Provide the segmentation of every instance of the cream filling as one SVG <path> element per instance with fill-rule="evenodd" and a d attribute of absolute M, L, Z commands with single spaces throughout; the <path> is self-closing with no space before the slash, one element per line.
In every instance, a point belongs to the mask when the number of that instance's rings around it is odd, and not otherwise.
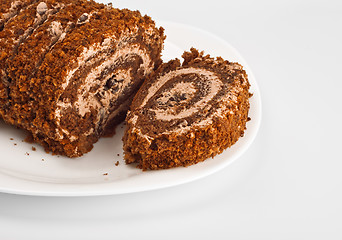
<path fill-rule="evenodd" d="M 175 95 L 185 93 L 187 94 L 187 98 L 191 97 L 195 94 L 196 90 L 194 84 L 190 82 L 179 82 L 181 83 L 177 83 L 169 92 L 163 92 L 162 96 L 157 99 L 158 104 L 163 105 L 167 104 L 169 102 L 171 97 Z"/>
<path fill-rule="evenodd" d="M 127 111 L 129 108 L 130 104 L 132 100 L 132 99 L 129 98 L 124 102 L 116 109 L 110 113 L 107 120 L 105 121 L 104 126 L 104 127 L 108 125 L 107 124 L 111 123 L 109 122 L 112 120 L 119 114 L 124 111 Z M 90 136 L 89 135 L 94 133 L 94 128 L 90 128 L 90 129 L 82 135 L 86 136 Z M 70 141 L 74 141 L 77 140 L 77 137 L 73 136 L 69 137 Z M 65 134 L 70 135 L 70 133 L 64 129 L 61 130 L 65 133 Z M 103 109 L 101 109 L 100 108 L 100 114 L 102 114 L 105 112 L 101 111 Z M 60 138 L 62 138 L 61 136 Z"/>
<path fill-rule="evenodd" d="M 203 80 L 209 82 L 209 93 L 205 96 L 199 101 L 194 104 L 190 109 L 185 109 L 179 113 L 175 114 L 174 108 L 169 108 L 166 110 L 161 109 L 153 110 L 156 115 L 156 119 L 169 121 L 171 120 L 184 118 L 188 117 L 197 112 L 201 109 L 221 90 L 222 86 L 222 82 L 216 75 L 209 71 L 200 69 L 192 68 L 182 69 L 171 72 L 163 76 L 159 80 L 160 82 L 164 82 L 164 85 L 167 81 L 167 80 L 189 72 L 194 73 L 200 75 Z M 180 92 L 193 94 L 196 90 L 193 85 L 182 83 L 178 83 L 175 87 L 175 89 L 171 89 L 170 93 Z M 149 92 L 149 96 L 154 95 L 156 91 L 152 92 Z M 145 97 L 144 101 L 149 101 Z"/>
<path fill-rule="evenodd" d="M 128 32 L 126 32 L 122 34 L 122 35 L 118 40 L 114 37 L 109 37 L 104 39 L 102 43 L 97 43 L 93 45 L 88 48 L 84 48 L 83 51 L 77 59 L 76 62 L 76 67 L 68 71 L 63 84 L 62 83 L 62 88 L 64 89 L 68 86 L 76 71 L 87 64 L 92 64 L 97 60 L 98 60 L 95 56 L 100 53 L 108 51 L 114 45 L 116 45 L 119 49 L 126 49 L 127 51 L 127 47 L 125 48 L 126 42 L 133 35 Z M 94 14 L 93 12 L 88 15 L 88 22 L 92 15 Z M 137 28 L 134 28 L 134 31 L 137 31 Z"/>
<path fill-rule="evenodd" d="M 101 73 L 110 67 L 115 61 L 121 57 L 124 57 L 123 61 L 127 60 L 131 55 L 139 55 L 143 60 L 143 64 L 139 67 L 144 69 L 144 73 L 146 74 L 152 70 L 152 68 L 148 66 L 151 60 L 149 56 L 144 49 L 142 50 L 136 45 L 117 50 L 112 56 L 90 72 L 85 79 L 83 84 L 78 90 L 78 96 L 77 100 L 74 104 L 78 109 L 78 113 L 82 116 L 91 111 L 91 109 L 99 109 L 101 108 L 108 109 L 112 99 L 116 99 L 128 85 L 131 81 L 131 73 L 130 75 L 131 68 L 123 70 L 115 71 L 104 80 L 95 81 L 100 77 Z M 119 90 L 114 93 L 110 90 L 104 91 L 105 85 L 103 85 L 114 73 L 117 79 L 122 79 L 124 80 L 118 83 Z M 96 92 L 90 92 L 90 89 L 100 84 L 98 83 L 103 84 L 98 88 Z M 100 92 L 104 92 L 100 101 L 95 95 Z M 71 102 L 65 105 L 71 107 L 72 107 Z"/>
<path fill-rule="evenodd" d="M 105 79 L 100 79 L 102 71 L 103 72 L 110 68 L 120 58 L 124 61 L 136 55 L 143 59 L 139 69 L 143 68 L 144 74 L 150 73 L 154 67 L 146 50 L 140 49 L 139 45 L 127 45 L 119 49 L 112 55 L 88 74 L 84 80 L 84 82 L 77 92 L 77 99 L 75 103 L 59 101 L 55 112 L 56 121 L 58 126 L 56 133 L 59 139 L 63 139 L 63 133 L 68 135 L 69 139 L 73 140 L 71 134 L 65 129 L 60 126 L 61 112 L 65 109 L 75 106 L 79 115 L 83 116 L 94 108 L 97 112 L 97 118 L 96 122 L 97 128 L 108 123 L 109 119 L 114 117 L 116 113 L 116 110 L 112 113 L 110 113 L 110 104 L 113 100 L 118 98 L 131 81 L 131 68 L 127 69 L 119 69 L 108 75 Z M 78 63 L 76 68 L 72 70 L 67 74 L 66 81 L 63 85 L 64 90 L 66 88 L 76 71 L 83 66 L 94 63 L 99 59 L 103 59 L 103 57 L 99 54 L 106 49 L 110 48 L 111 43 L 114 39 L 105 39 L 101 45 L 97 44 L 96 45 L 84 50 L 80 57 L 78 59 Z M 107 80 L 115 74 L 115 79 L 123 79 L 115 85 L 118 89 L 115 93 L 110 90 L 105 90 Z M 94 132 L 94 129 L 93 129 L 84 134 L 88 135 Z M 90 89 L 98 87 L 95 92 L 90 92 Z M 101 99 L 98 99 L 97 94 L 101 93 Z M 102 116 L 108 116 L 100 122 Z M 120 111 L 124 106 L 120 106 L 117 110 Z M 101 54 L 107 54 L 106 52 Z"/>
<path fill-rule="evenodd" d="M 61 23 L 57 21 L 53 21 L 53 23 L 52 21 L 48 30 L 51 36 L 53 37 L 57 37 L 61 36 L 63 32 L 63 28 Z"/>
<path fill-rule="evenodd" d="M 109 90 L 105 91 L 104 88 L 105 86 L 103 85 L 94 93 L 89 92 L 90 89 L 98 84 L 98 81 L 93 80 L 98 78 L 101 72 L 102 71 L 96 71 L 97 74 L 93 74 L 93 72 L 87 76 L 85 82 L 82 86 L 78 91 L 78 98 L 74 105 L 78 108 L 78 112 L 82 117 L 92 109 L 109 108 L 110 103 L 112 99 L 116 99 L 122 92 L 127 86 L 131 80 L 130 74 L 131 68 L 125 69 L 126 71 L 121 70 L 115 74 L 117 78 L 125 79 L 125 80 L 116 84 L 119 90 L 114 93 Z M 101 99 L 97 99 L 96 94 L 100 92 L 102 93 Z M 106 83 L 106 79 L 100 82 Z M 103 66 L 111 66 L 110 62 L 109 64 Z"/>
<path fill-rule="evenodd" d="M 168 73 L 160 78 L 158 82 L 148 90 L 148 94 L 144 99 L 141 108 L 147 104 L 148 100 L 152 98 L 161 87 L 169 80 L 181 74 L 192 73 L 197 73 L 206 79 L 206 81 L 210 82 L 210 92 L 190 109 L 175 115 L 170 115 L 168 110 L 164 111 L 160 109 L 156 110 L 152 109 L 150 110 L 156 112 L 156 119 L 167 121 L 188 117 L 197 112 L 201 109 L 206 108 L 210 109 L 210 106 L 206 104 L 217 94 L 222 87 L 223 83 L 214 73 L 203 69 L 193 68 L 186 68 Z M 219 106 L 216 111 L 204 119 L 198 121 L 187 127 L 187 122 L 185 121 L 178 125 L 178 128 L 171 130 L 167 130 L 162 134 L 169 134 L 174 133 L 179 134 L 183 134 L 189 131 L 193 128 L 202 128 L 212 124 L 215 117 L 224 117 L 225 113 L 234 114 L 238 110 L 237 106 L 228 112 L 228 108 L 232 102 L 236 102 L 239 94 L 242 90 L 241 86 L 233 86 L 226 95 L 224 95 L 218 100 Z M 138 120 L 138 115 L 134 115 L 127 121 L 134 126 L 131 131 L 137 133 L 141 137 L 146 139 L 150 144 L 153 138 L 147 134 L 143 134 L 140 128 L 135 126 Z M 247 81 L 244 77 L 242 85 L 247 85 Z M 194 91 L 190 87 L 190 92 Z"/>
<path fill-rule="evenodd" d="M 77 59 L 77 67 L 76 67 L 71 70 L 69 70 L 62 86 L 63 89 L 66 89 L 75 73 L 78 69 L 84 66 L 88 63 L 92 64 L 98 59 L 94 59 L 94 56 L 99 53 L 108 50 L 112 45 L 111 43 L 115 41 L 115 39 L 111 38 L 106 38 L 101 45 L 99 42 L 87 48 L 86 47 Z"/>
<path fill-rule="evenodd" d="M 140 107 L 144 107 L 148 101 L 152 98 L 161 87 L 171 79 L 172 79 L 180 75 L 194 73 L 200 75 L 206 79 L 207 79 L 214 82 L 211 85 L 211 93 L 219 91 L 221 88 L 222 83 L 217 76 L 213 73 L 204 69 L 202 69 L 190 67 L 191 68 L 185 68 L 174 71 L 172 71 L 160 77 L 157 82 L 148 89 L 148 93 L 146 97 L 144 99 Z"/>

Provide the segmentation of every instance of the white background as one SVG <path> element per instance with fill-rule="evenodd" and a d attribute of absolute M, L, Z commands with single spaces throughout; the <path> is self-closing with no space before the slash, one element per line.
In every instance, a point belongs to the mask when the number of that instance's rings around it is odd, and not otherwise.
<path fill-rule="evenodd" d="M 342 125 L 342 76 L 342 1 L 223 1 L 218 0 L 194 1 L 176 0 L 168 1 L 146 0 L 123 0 L 112 2 L 115 7 L 137 9 L 153 18 L 192 25 L 213 33 L 231 43 L 244 57 L 253 71 L 259 84 L 263 105 L 263 119 L 259 133 L 254 143 L 244 155 L 233 164 L 213 175 L 194 182 L 161 190 L 122 195 L 99 197 L 77 197 L 73 198 L 35 197 L 0 194 L 0 239 L 193 239 L 342 239 Z"/>

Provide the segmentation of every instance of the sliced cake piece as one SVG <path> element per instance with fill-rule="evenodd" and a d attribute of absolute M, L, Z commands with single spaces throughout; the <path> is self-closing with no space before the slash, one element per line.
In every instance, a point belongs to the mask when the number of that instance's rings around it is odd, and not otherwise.
<path fill-rule="evenodd" d="M 147 79 L 135 97 L 126 119 L 127 127 L 123 138 L 124 144 L 124 151 L 126 163 L 137 163 L 142 170 L 153 169 L 163 169 L 181 166 L 190 166 L 220 153 L 225 149 L 233 145 L 244 133 L 248 119 L 250 93 L 247 75 L 242 66 L 237 63 L 228 62 L 220 58 L 213 58 L 198 52 L 195 48 L 183 54 L 184 61 L 182 65 L 177 59 L 161 65 L 158 70 Z"/>
<path fill-rule="evenodd" d="M 13 57 L 5 57 L 6 64 L 5 68 L 6 78 L 10 80 L 6 89 L 7 97 L 4 105 L 0 107 L 1 115 L 6 122 L 28 130 L 32 135 L 34 140 L 45 146 L 46 150 L 72 157 L 77 157 L 91 150 L 93 144 L 103 135 L 113 134 L 115 125 L 123 120 L 134 95 L 142 83 L 146 75 L 151 73 L 161 62 L 160 55 L 165 37 L 162 28 L 157 28 L 149 16 L 142 16 L 138 11 L 120 10 L 91 1 L 79 0 L 65 0 L 63 1 L 44 1 L 48 8 L 57 4 L 62 6 L 56 14 L 50 16 L 21 43 Z"/>

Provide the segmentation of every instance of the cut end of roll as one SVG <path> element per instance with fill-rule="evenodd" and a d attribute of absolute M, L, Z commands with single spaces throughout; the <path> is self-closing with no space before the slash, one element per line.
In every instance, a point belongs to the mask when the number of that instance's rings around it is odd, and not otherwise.
<path fill-rule="evenodd" d="M 153 169 L 164 169 L 195 164 L 220 153 L 225 149 L 233 145 L 244 133 L 248 119 L 249 103 L 250 98 L 248 77 L 241 64 L 226 61 L 221 58 L 213 58 L 193 48 L 188 52 L 183 53 L 184 63 L 181 65 L 179 60 L 173 60 L 160 66 L 145 82 L 132 102 L 131 110 L 126 119 L 127 128 L 123 139 L 126 163 L 138 163 L 138 167 L 144 170 Z"/>
<path fill-rule="evenodd" d="M 121 10 L 94 1 L 80 0 L 20 0 L 0 8 L 0 116 L 8 123 L 29 131 L 35 141 L 43 145 L 47 151 L 70 157 L 78 157 L 90 151 L 100 137 L 114 134 L 116 124 L 123 121 L 135 94 L 148 74 L 161 64 L 161 53 L 165 36 L 162 28 L 157 28 L 154 21 L 149 17 L 141 15 L 139 11 Z"/>

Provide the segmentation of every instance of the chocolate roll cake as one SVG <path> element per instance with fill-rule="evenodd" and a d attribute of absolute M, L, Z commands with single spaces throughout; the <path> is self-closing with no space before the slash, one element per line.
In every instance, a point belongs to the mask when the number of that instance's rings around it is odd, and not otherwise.
<path fill-rule="evenodd" d="M 162 28 L 157 28 L 149 16 L 142 16 L 138 11 L 120 10 L 107 5 L 85 0 L 47 0 L 41 1 L 23 0 L 19 3 L 8 4 L 6 0 L 0 0 L 3 7 L 7 6 L 8 10 L 1 8 L 3 27 L 0 31 L 0 71 L 1 75 L 0 88 L 0 115 L 6 122 L 29 131 L 35 141 L 39 142 L 49 151 L 71 157 L 77 157 L 91 150 L 92 146 L 101 136 L 113 134 L 115 125 L 123 120 L 133 98 L 146 76 L 161 64 L 160 55 L 165 37 Z"/>
<path fill-rule="evenodd" d="M 186 51 L 183 55 L 184 60 L 183 64 L 177 59 L 161 65 L 144 83 L 134 99 L 126 119 L 127 127 L 123 138 L 125 159 L 126 163 L 137 163 L 142 170 L 155 169 L 162 169 L 195 164 L 220 153 L 225 149 L 231 146 L 243 135 L 246 128 L 246 123 L 249 119 L 248 115 L 250 94 L 247 76 L 241 65 L 218 58 L 214 59 L 209 56 L 199 52 L 195 49 L 191 49 L 191 53 Z"/>

